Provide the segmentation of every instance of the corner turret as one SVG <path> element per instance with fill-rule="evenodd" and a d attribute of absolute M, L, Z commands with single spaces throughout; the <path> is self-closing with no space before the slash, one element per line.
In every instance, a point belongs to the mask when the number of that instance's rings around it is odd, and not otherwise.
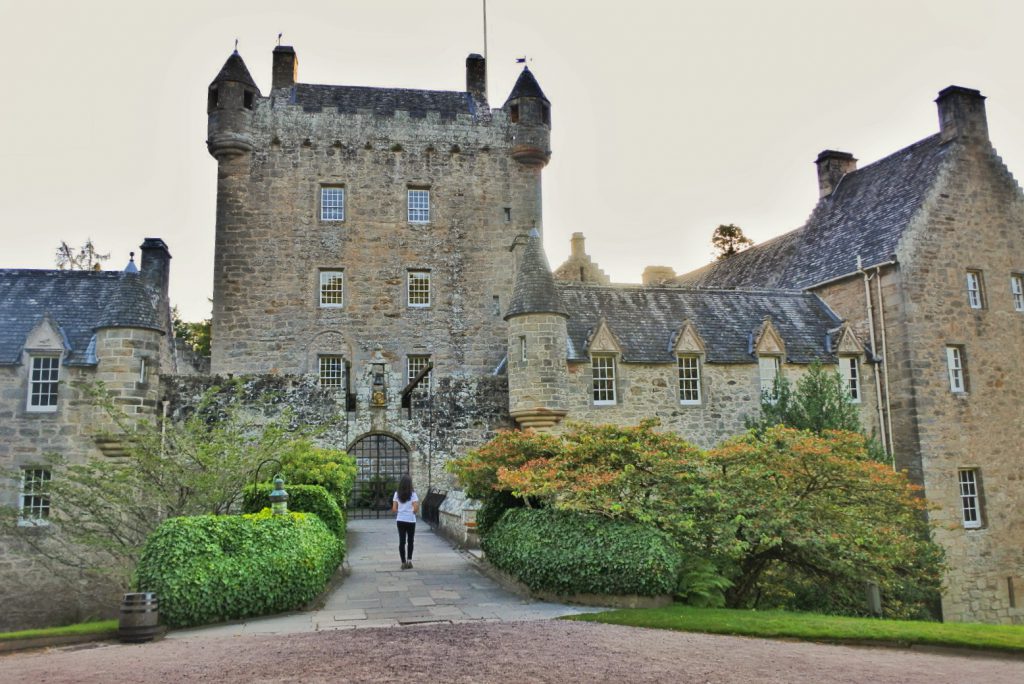
<path fill-rule="evenodd" d="M 550 102 L 544 94 L 539 84 L 528 67 L 524 68 L 503 107 L 508 116 L 513 128 L 514 141 L 512 155 L 516 161 L 527 166 L 544 167 L 550 159 L 550 131 L 551 125 Z"/>
<path fill-rule="evenodd" d="M 207 111 L 208 117 L 208 135 L 207 144 L 210 154 L 219 160 L 249 153 L 253 150 L 253 141 L 250 134 L 250 125 L 257 98 L 262 96 L 239 53 L 235 51 L 229 57 L 209 87 Z"/>
<path fill-rule="evenodd" d="M 510 413 L 522 428 L 549 429 L 558 424 L 566 414 L 567 370 L 567 313 L 556 287 L 542 246 L 539 232 L 535 228 L 529 236 L 518 266 L 513 294 L 505 319 L 509 323 L 508 342 L 508 369 Z"/>

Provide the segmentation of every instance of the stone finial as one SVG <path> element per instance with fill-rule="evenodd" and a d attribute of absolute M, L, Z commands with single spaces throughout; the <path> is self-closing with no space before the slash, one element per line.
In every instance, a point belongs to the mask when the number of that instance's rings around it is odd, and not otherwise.
<path fill-rule="evenodd" d="M 819 189 L 819 198 L 827 197 L 833 193 L 845 175 L 856 170 L 858 161 L 850 153 L 833 150 L 824 150 L 818 156 L 815 162 L 817 166 Z"/>

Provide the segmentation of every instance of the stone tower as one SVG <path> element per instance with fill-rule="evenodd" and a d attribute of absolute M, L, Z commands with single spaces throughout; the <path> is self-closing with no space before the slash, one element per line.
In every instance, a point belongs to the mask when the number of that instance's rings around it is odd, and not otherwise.
<path fill-rule="evenodd" d="M 539 232 L 534 228 L 530 234 L 518 266 L 512 300 L 505 318 L 509 322 L 508 367 L 510 413 L 520 426 L 526 428 L 545 429 L 553 427 L 566 415 L 567 353 L 567 312 L 560 298 L 544 252 Z"/>

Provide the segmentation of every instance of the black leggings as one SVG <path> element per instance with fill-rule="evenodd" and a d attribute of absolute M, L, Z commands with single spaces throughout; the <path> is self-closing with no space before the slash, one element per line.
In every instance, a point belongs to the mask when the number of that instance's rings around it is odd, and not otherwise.
<path fill-rule="evenodd" d="M 416 522 L 408 522 L 398 521 L 397 524 L 399 536 L 399 551 L 401 560 L 404 564 L 407 559 L 411 562 L 413 554 L 414 541 Z"/>

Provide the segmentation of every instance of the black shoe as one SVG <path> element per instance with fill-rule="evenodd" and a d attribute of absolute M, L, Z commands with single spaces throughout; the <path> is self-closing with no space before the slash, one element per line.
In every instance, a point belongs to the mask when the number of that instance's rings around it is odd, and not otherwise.
<path fill-rule="evenodd" d="M 406 563 L 406 568 L 409 569 L 413 569 L 413 564 L 411 560 Z"/>

